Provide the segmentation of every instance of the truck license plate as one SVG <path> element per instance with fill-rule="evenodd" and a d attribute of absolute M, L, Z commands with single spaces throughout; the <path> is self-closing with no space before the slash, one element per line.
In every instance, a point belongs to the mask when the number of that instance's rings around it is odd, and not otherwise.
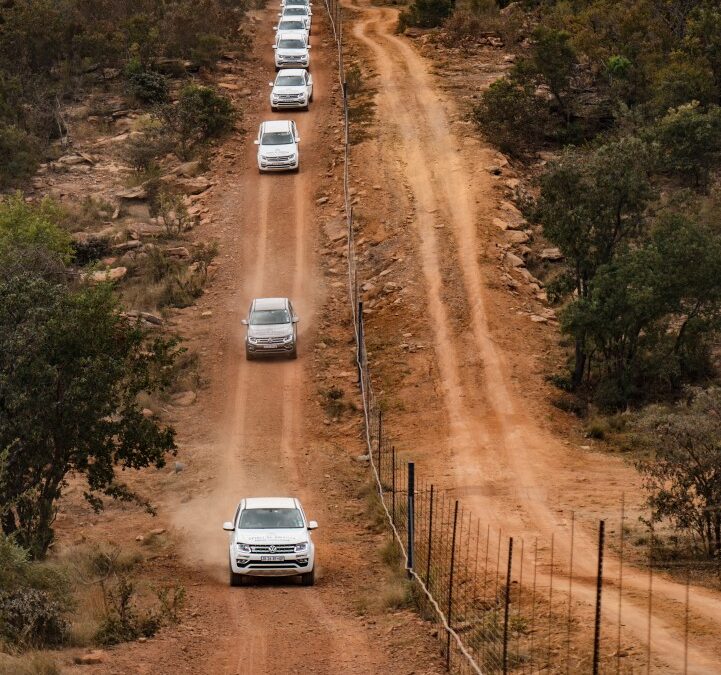
<path fill-rule="evenodd" d="M 261 556 L 261 561 L 268 562 L 277 562 L 284 561 L 284 556 Z"/>
<path fill-rule="evenodd" d="M 274 349 L 275 347 L 275 345 L 271 344 L 267 344 L 262 346 L 266 349 Z"/>

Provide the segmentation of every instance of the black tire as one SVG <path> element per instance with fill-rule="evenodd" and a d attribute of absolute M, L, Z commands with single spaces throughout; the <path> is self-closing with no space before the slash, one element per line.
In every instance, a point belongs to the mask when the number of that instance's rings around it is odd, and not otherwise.
<path fill-rule="evenodd" d="M 231 587 L 239 587 L 244 585 L 244 575 L 234 573 L 229 567 L 229 583 Z"/>
<path fill-rule="evenodd" d="M 313 99 L 313 94 L 312 92 L 309 98 L 309 102 L 313 102 L 314 98 Z"/>
<path fill-rule="evenodd" d="M 309 106 L 310 108 L 309 104 L 306 104 L 302 109 L 302 110 L 307 112 L 308 110 L 309 112 Z"/>
<path fill-rule="evenodd" d="M 289 357 L 292 361 L 293 360 L 297 359 L 298 356 L 297 347 L 290 352 Z"/>
<path fill-rule="evenodd" d="M 301 579 L 301 584 L 304 586 L 314 586 L 315 580 L 315 567 L 311 572 L 300 575 Z"/>
<path fill-rule="evenodd" d="M 246 359 L 247 361 L 251 361 L 255 359 L 255 358 L 254 354 L 247 349 L 246 350 Z"/>

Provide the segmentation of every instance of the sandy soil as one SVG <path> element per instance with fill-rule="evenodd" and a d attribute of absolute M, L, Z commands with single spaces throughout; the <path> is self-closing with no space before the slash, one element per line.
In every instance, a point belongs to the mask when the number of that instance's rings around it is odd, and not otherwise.
<path fill-rule="evenodd" d="M 500 235 L 491 218 L 502 214 L 503 192 L 486 168 L 499 162 L 495 152 L 477 140 L 431 73 L 432 64 L 418 54 L 408 39 L 394 34 L 397 11 L 356 3 L 352 33 L 376 93 L 378 137 L 357 149 L 360 185 L 378 181 L 389 188 L 385 201 L 362 199 L 358 209 L 365 224 L 381 222 L 393 234 L 376 248 L 393 251 L 402 261 L 385 280 L 397 280 L 406 291 L 404 303 L 369 312 L 366 331 L 374 353 L 377 377 L 394 385 L 385 387 L 393 413 L 386 418 L 401 450 L 419 461 L 421 474 L 455 490 L 474 511 L 492 524 L 515 536 L 546 541 L 555 533 L 557 560 L 568 560 L 570 551 L 569 512 L 576 512 L 574 598 L 592 602 L 596 546 L 593 526 L 598 517 L 617 518 L 621 492 L 626 492 L 631 513 L 638 506 L 639 482 L 633 470 L 609 455 L 580 448 L 581 440 L 571 421 L 549 406 L 550 388 L 541 380 L 545 363 L 559 358 L 552 329 L 529 322 L 529 314 L 543 309 L 537 299 L 509 295 L 500 289 L 499 251 Z M 683 669 L 683 585 L 664 578 L 654 579 L 653 636 L 652 651 L 657 669 L 677 673 Z M 695 626 L 689 648 L 689 673 L 721 672 L 721 661 L 712 627 L 718 624 L 721 612 L 716 593 L 693 587 L 691 603 Z M 628 640 L 644 642 L 648 628 L 647 601 L 642 596 L 649 582 L 645 571 L 625 569 L 624 632 Z M 618 596 L 611 587 L 619 569 L 616 560 L 607 560 L 607 621 L 612 623 Z M 422 349 L 398 362 L 400 336 L 413 337 Z M 364 256 L 368 279 L 377 273 L 372 252 Z M 400 221 L 398 213 L 412 215 Z"/>

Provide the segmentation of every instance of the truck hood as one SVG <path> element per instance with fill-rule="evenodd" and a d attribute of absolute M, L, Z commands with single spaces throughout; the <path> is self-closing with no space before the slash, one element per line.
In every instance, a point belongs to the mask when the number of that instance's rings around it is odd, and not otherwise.
<path fill-rule="evenodd" d="M 292 48 L 282 48 L 278 47 L 277 53 L 286 56 L 306 56 L 308 52 L 307 48 L 296 49 Z"/>
<path fill-rule="evenodd" d="M 248 326 L 248 336 L 255 338 L 267 338 L 288 336 L 293 334 L 293 326 L 290 322 L 286 324 L 268 325 L 252 325 Z M 288 154 L 287 150 L 276 154 Z M 293 147 L 291 146 L 279 146 L 282 147 Z M 263 152 L 266 157 L 268 153 Z"/>
<path fill-rule="evenodd" d="M 235 530 L 233 537 L 235 543 L 254 544 L 295 544 L 311 541 L 307 529 L 303 528 L 293 528 L 291 529 L 265 529 L 253 530 L 247 529 Z"/>
<path fill-rule="evenodd" d="M 274 94 L 278 95 L 297 94 L 301 94 L 305 93 L 306 86 L 301 85 L 299 86 L 274 86 L 272 92 Z"/>

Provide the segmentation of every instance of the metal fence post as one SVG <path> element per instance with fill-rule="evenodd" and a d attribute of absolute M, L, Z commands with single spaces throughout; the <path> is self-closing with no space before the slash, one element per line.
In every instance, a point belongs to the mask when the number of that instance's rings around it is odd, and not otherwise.
<path fill-rule="evenodd" d="M 599 525 L 598 554 L 597 576 L 596 591 L 596 605 L 595 614 L 594 637 L 593 666 L 593 675 L 598 675 L 599 671 L 600 649 L 600 632 L 602 593 L 603 569 L 604 542 L 605 536 L 605 520 L 600 520 Z"/>
<path fill-rule="evenodd" d="M 429 579 L 430 580 L 431 559 L 432 553 L 433 523 L 434 495 L 434 485 L 431 483 L 430 490 L 429 513 L 428 536 L 428 544 L 427 555 L 426 570 L 425 583 L 430 593 Z"/>
<path fill-rule="evenodd" d="M 391 452 L 391 457 L 392 461 L 391 465 L 392 471 L 392 481 L 391 485 L 392 497 L 392 521 L 394 525 L 396 522 L 396 451 L 393 445 Z"/>
<path fill-rule="evenodd" d="M 415 466 L 414 462 L 408 462 L 408 502 L 407 506 L 408 510 L 407 568 L 409 578 L 411 578 L 411 573 L 414 568 L 414 544 L 415 522 Z"/>
<path fill-rule="evenodd" d="M 450 650 L 451 636 L 450 630 L 452 627 L 452 606 L 453 584 L 455 557 L 456 540 L 457 524 L 459 503 L 457 499 L 455 502 L 453 522 L 452 532 L 451 553 L 449 578 L 448 595 L 447 620 L 449 629 L 447 633 L 446 658 L 446 668 L 450 671 L 450 666 L 451 654 Z"/>
<path fill-rule="evenodd" d="M 363 368 L 363 344 L 364 340 L 363 333 L 363 302 L 358 300 L 357 309 L 357 345 L 358 381 L 362 388 L 363 380 L 362 372 Z"/>
<path fill-rule="evenodd" d="M 378 447 L 380 448 L 382 444 L 383 428 L 383 415 L 382 410 L 378 409 Z"/>
<path fill-rule="evenodd" d="M 502 670 L 504 675 L 508 674 L 508 639 L 509 619 L 510 595 L 512 568 L 513 544 L 513 537 L 509 537 L 509 542 L 507 568 L 506 583 L 504 603 L 504 616 L 503 639 Z"/>

